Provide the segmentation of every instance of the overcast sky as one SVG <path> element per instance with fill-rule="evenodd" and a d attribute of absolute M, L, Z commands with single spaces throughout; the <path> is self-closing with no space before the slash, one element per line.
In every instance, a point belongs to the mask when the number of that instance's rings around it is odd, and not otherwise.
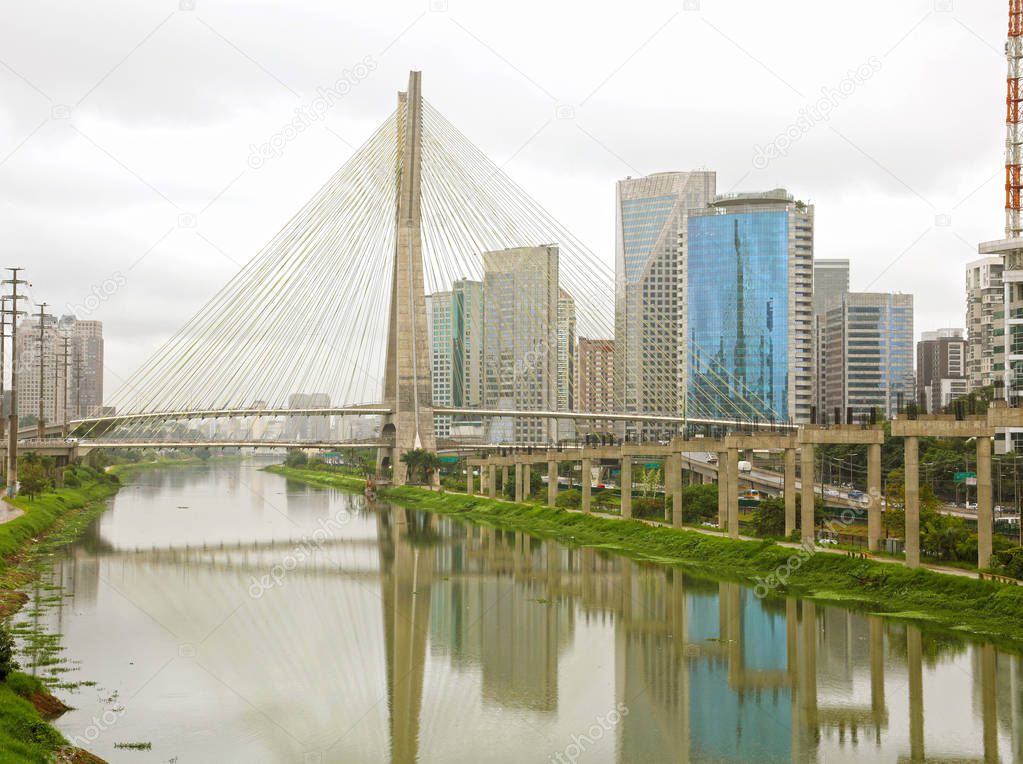
<path fill-rule="evenodd" d="M 105 322 L 108 394 L 257 252 L 389 113 L 410 69 L 423 69 L 424 96 L 610 265 L 614 246 L 614 181 L 628 175 L 701 168 L 717 170 L 719 192 L 783 187 L 816 205 L 816 256 L 850 258 L 853 290 L 903 291 L 916 295 L 916 332 L 964 324 L 964 263 L 976 258 L 977 242 L 1003 237 L 1006 0 L 861 0 L 853 5 L 809 0 L 633 0 L 629 3 L 437 0 L 416 2 L 153 0 L 78 2 L 5 2 L 0 17 L 0 265 L 24 265 L 33 300 Z M 249 155 L 342 75 L 367 60 L 373 70 L 312 125 L 256 170 Z M 786 131 L 797 137 L 781 152 L 771 148 Z M 803 110 L 825 99 L 828 119 Z"/>

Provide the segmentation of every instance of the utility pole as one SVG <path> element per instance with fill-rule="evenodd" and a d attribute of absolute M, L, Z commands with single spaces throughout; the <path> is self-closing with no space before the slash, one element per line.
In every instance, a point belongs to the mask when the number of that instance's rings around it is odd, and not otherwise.
<path fill-rule="evenodd" d="M 66 439 L 69 434 L 69 372 L 70 368 L 69 363 L 69 350 L 71 338 L 66 335 L 62 338 L 63 344 L 63 411 L 64 415 L 63 420 L 63 434 Z M 55 400 L 56 398 L 56 389 L 55 391 Z"/>
<path fill-rule="evenodd" d="M 4 376 L 5 372 L 5 359 L 4 355 L 5 351 L 7 318 L 6 317 L 6 307 L 8 300 L 7 295 L 0 295 L 0 442 L 6 434 L 6 417 L 4 416 L 3 409 L 5 386 Z"/>
<path fill-rule="evenodd" d="M 49 304 L 44 302 L 38 305 L 39 309 L 38 319 L 39 323 L 38 348 L 39 374 L 38 415 L 37 427 L 38 437 L 41 441 L 45 435 L 44 381 L 45 339 L 45 309 Z"/>
<path fill-rule="evenodd" d="M 10 278 L 2 281 L 3 285 L 10 285 L 12 294 L 6 297 L 10 304 L 10 310 L 4 310 L 4 315 L 11 315 L 11 407 L 9 419 L 8 440 L 8 454 L 7 495 L 11 496 L 15 495 L 17 484 L 17 465 L 18 455 L 17 451 L 18 429 L 17 396 L 17 340 L 16 335 L 17 319 L 20 314 L 18 307 L 18 300 L 27 299 L 25 295 L 18 295 L 18 287 L 29 283 L 18 278 L 20 272 L 25 269 L 18 267 L 9 267 L 5 269 L 10 271 Z"/>

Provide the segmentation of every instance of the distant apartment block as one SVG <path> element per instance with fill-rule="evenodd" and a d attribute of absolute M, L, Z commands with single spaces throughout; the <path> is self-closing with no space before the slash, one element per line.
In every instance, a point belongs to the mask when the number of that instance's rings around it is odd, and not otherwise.
<path fill-rule="evenodd" d="M 577 410 L 586 412 L 607 413 L 614 411 L 614 339 L 592 339 L 579 337 L 577 345 L 576 383 L 577 397 Z M 580 434 L 591 433 L 610 433 L 614 429 L 606 422 L 592 422 L 579 421 L 578 428 Z"/>
<path fill-rule="evenodd" d="M 825 308 L 839 300 L 850 290 L 850 261 L 846 259 L 815 259 L 814 264 L 813 305 L 814 379 L 814 405 L 818 411 L 824 411 L 824 383 L 822 375 L 825 364 L 826 349 L 821 324 Z"/>
<path fill-rule="evenodd" d="M 928 413 L 942 413 L 954 399 L 967 394 L 966 365 L 966 342 L 963 329 L 947 328 L 923 333 L 917 347 L 916 379 L 918 405 Z"/>
<path fill-rule="evenodd" d="M 844 422 L 850 413 L 857 419 L 868 416 L 875 408 L 888 418 L 897 412 L 901 402 L 904 406 L 915 399 L 913 365 L 914 341 L 913 295 L 878 293 L 849 293 L 825 311 L 823 321 L 826 352 L 824 371 L 824 411 L 818 413 L 834 422 L 836 415 Z"/>
<path fill-rule="evenodd" d="M 995 378 L 1004 379 L 1004 314 L 1003 261 L 1000 256 L 987 256 L 966 265 L 966 374 L 968 391 L 972 391 L 994 384 Z"/>
<path fill-rule="evenodd" d="M 61 423 L 65 420 L 97 414 L 103 406 L 104 345 L 102 323 L 94 320 L 79 320 L 70 315 L 58 318 L 51 316 L 44 317 L 40 342 L 40 323 L 38 318 L 25 318 L 17 326 L 18 402 L 18 417 L 38 416 L 40 397 L 42 397 L 44 420 L 50 423 Z"/>

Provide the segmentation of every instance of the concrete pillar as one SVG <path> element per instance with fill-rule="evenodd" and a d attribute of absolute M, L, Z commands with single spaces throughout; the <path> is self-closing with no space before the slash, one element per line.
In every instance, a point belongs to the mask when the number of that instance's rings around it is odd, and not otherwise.
<path fill-rule="evenodd" d="M 727 490 L 728 478 L 728 451 L 718 453 L 718 527 L 722 530 L 727 529 L 728 515 L 728 494 Z"/>
<path fill-rule="evenodd" d="M 552 507 L 556 506 L 556 501 L 558 490 L 558 461 L 548 461 L 548 479 L 547 504 Z"/>
<path fill-rule="evenodd" d="M 581 462 L 581 489 L 582 495 L 581 508 L 584 513 L 591 513 L 592 471 L 592 462 L 590 458 L 583 458 Z"/>
<path fill-rule="evenodd" d="M 523 502 L 523 474 L 525 465 L 520 462 L 515 464 L 515 489 L 514 496 L 516 502 Z"/>
<path fill-rule="evenodd" d="M 467 463 L 466 476 L 466 493 L 470 496 L 474 494 L 474 489 L 473 466 L 472 464 Z M 482 482 L 482 473 L 481 475 L 481 484 Z"/>
<path fill-rule="evenodd" d="M 815 454 L 815 449 L 813 445 L 804 443 L 800 447 L 801 479 L 801 539 L 804 544 L 814 545 L 815 540 L 814 512 Z"/>
<path fill-rule="evenodd" d="M 683 507 L 682 486 L 681 457 L 677 454 L 672 454 L 666 461 L 665 468 L 671 476 L 671 521 L 673 527 L 680 528 L 683 526 Z"/>
<path fill-rule="evenodd" d="M 784 501 L 785 521 L 784 532 L 787 539 L 797 527 L 796 502 L 796 491 L 795 487 L 796 477 L 796 452 L 794 448 L 785 449 L 784 484 Z"/>
<path fill-rule="evenodd" d="M 905 514 L 905 556 L 907 566 L 913 568 L 920 567 L 920 514 L 919 491 L 919 450 L 918 437 L 914 436 L 904 438 L 905 460 L 905 485 L 904 492 Z"/>
<path fill-rule="evenodd" d="M 879 551 L 882 525 L 881 504 L 881 444 L 869 444 L 868 449 L 868 460 L 867 483 L 869 501 L 868 508 L 868 549 L 872 552 Z"/>
<path fill-rule="evenodd" d="M 509 482 L 509 466 L 505 464 L 502 468 L 502 475 L 501 488 L 504 492 Z"/>
<path fill-rule="evenodd" d="M 738 449 L 731 448 L 726 452 L 728 461 L 726 491 L 728 504 L 727 509 L 727 528 L 729 537 L 739 539 L 738 494 Z"/>
<path fill-rule="evenodd" d="M 632 457 L 623 454 L 621 458 L 620 484 L 621 502 L 621 517 L 627 519 L 631 519 L 632 515 Z"/>
<path fill-rule="evenodd" d="M 922 659 L 922 641 L 920 628 L 910 625 L 907 629 L 907 660 L 909 703 L 910 762 L 923 762 L 925 758 Z"/>
<path fill-rule="evenodd" d="M 532 466 L 529 462 L 524 465 L 523 478 L 523 484 L 522 488 L 523 496 L 523 500 L 528 500 L 531 496 L 531 474 Z"/>
<path fill-rule="evenodd" d="M 487 475 L 488 473 L 487 485 L 488 495 L 490 499 L 496 499 L 496 465 L 490 463 L 487 467 Z"/>
<path fill-rule="evenodd" d="M 984 569 L 990 566 L 992 552 L 993 514 L 992 500 L 991 449 L 991 437 L 978 437 L 976 441 L 977 463 L 977 518 L 978 540 L 978 568 Z"/>

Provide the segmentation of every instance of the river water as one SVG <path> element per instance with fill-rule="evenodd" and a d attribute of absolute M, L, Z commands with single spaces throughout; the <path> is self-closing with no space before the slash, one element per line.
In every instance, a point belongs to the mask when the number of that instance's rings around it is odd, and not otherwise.
<path fill-rule="evenodd" d="M 246 461 L 140 473 L 132 477 L 82 539 L 59 553 L 51 574 L 63 598 L 41 586 L 19 620 L 61 637 L 54 670 L 70 688 L 58 693 L 75 709 L 56 722 L 64 735 L 111 762 L 643 762 L 1023 761 L 1023 670 L 1020 658 L 958 636 L 810 602 L 760 600 L 747 588 L 485 528 L 382 504 L 367 508 L 362 497 L 290 483 Z M 117 746 L 131 743 L 150 744 L 144 751 Z"/>

